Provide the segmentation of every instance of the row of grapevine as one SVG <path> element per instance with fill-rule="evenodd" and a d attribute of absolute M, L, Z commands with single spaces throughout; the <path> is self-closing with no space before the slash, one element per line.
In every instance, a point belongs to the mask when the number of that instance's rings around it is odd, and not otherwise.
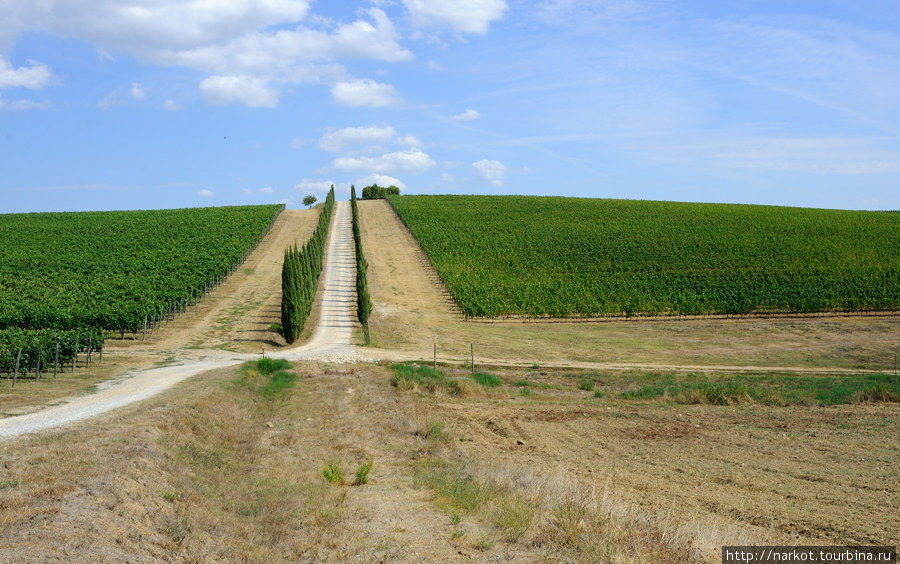
<path fill-rule="evenodd" d="M 311 238 L 300 249 L 296 245 L 285 252 L 282 273 L 282 294 L 281 315 L 283 335 L 288 343 L 294 342 L 300 335 L 312 308 L 322 267 L 329 225 L 334 205 L 334 189 L 333 185 L 327 196 L 319 217 L 317 226 Z"/>
<path fill-rule="evenodd" d="M 284 206 L 272 205 L 146 211 L 10 214 L 0 215 L 0 317 L 0 327 L 75 329 L 81 327 L 99 327 L 107 330 L 137 332 L 153 326 L 193 303 L 237 268 L 265 235 Z"/>
<path fill-rule="evenodd" d="M 463 312 L 470 316 L 605 316 L 893 310 L 900 307 L 900 212 L 876 212 L 745 205 L 512 196 L 388 196 L 388 200 L 417 239 Z"/>
<path fill-rule="evenodd" d="M 361 235 L 357 202 L 355 187 L 351 185 L 352 228 L 355 246 L 356 266 L 356 280 L 357 310 L 358 318 L 363 328 L 367 345 L 370 341 L 368 319 L 372 309 L 372 304 L 367 284 L 367 263 L 364 256 L 361 240 Z"/>
<path fill-rule="evenodd" d="M 104 344 L 104 335 L 102 330 L 96 329 L 82 328 L 74 330 L 64 330 L 44 329 L 40 330 L 8 329 L 0 330 L 0 373 L 18 374 L 30 371 L 40 374 L 68 364 L 79 354 L 102 351 Z"/>

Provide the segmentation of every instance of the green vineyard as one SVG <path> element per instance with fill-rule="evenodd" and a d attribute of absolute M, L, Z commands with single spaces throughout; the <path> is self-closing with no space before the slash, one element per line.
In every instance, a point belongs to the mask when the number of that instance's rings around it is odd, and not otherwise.
<path fill-rule="evenodd" d="M 192 302 L 236 268 L 267 231 L 283 206 L 272 205 L 143 211 L 17 214 L 0 215 L 0 328 L 55 329 L 75 329 L 86 327 L 135 332 Z"/>
<path fill-rule="evenodd" d="M 690 314 L 742 314 L 751 313 L 891 310 L 900 306 L 900 212 L 847 211 L 767 206 L 516 196 L 390 196 L 388 200 L 422 246 L 462 311 L 471 316 L 594 316 Z"/>
<path fill-rule="evenodd" d="M 74 359 L 77 354 L 84 352 L 95 352 L 102 351 L 104 342 L 103 330 L 95 329 L 63 330 L 47 329 L 36 330 L 5 329 L 0 331 L 0 373 L 13 374 L 34 370 L 37 374 L 44 366 L 44 371 L 48 372 L 65 365 Z"/>

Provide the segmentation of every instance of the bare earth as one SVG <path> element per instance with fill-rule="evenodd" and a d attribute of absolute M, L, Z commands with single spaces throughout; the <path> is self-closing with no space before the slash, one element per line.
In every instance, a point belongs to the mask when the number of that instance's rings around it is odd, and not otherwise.
<path fill-rule="evenodd" d="M 899 404 L 857 404 L 834 407 L 686 406 L 659 400 L 626 400 L 611 394 L 598 398 L 577 388 L 578 367 L 609 370 L 654 369 L 835 373 L 885 369 L 892 364 L 898 333 L 897 317 L 603 322 L 594 324 L 465 323 L 454 313 L 424 257 L 385 202 L 360 202 L 370 288 L 376 308 L 371 323 L 374 347 L 356 347 L 352 240 L 349 236 L 349 205 L 339 202 L 329 241 L 328 262 L 306 345 L 288 350 L 267 327 L 277 319 L 282 249 L 312 232 L 317 211 L 287 213 L 241 269 L 190 311 L 144 341 L 118 342 L 95 376 L 97 380 L 138 368 L 159 367 L 102 387 L 120 387 L 115 397 L 144 400 L 90 413 L 91 419 L 0 441 L 0 561 L 384 561 L 717 561 L 721 544 L 896 544 L 900 421 Z M 390 368 L 359 359 L 430 359 L 436 341 L 440 360 L 464 362 L 474 342 L 477 363 L 490 363 L 507 384 L 491 390 L 474 384 L 463 369 L 448 369 L 464 390 L 458 397 L 392 387 Z M 269 399 L 258 391 L 269 380 L 237 364 L 258 357 L 258 346 L 272 356 L 294 360 L 297 385 Z M 323 479 L 323 466 L 338 463 L 348 481 L 366 460 L 374 461 L 368 485 L 334 486 Z M 26 410 L 54 396 L 0 389 L 3 411 Z M 50 382 L 25 382 L 21 388 L 78 390 L 78 373 Z M 525 396 L 511 383 L 524 377 L 545 386 Z M 95 407 L 105 398 L 103 391 L 80 401 Z M 39 424 L 52 410 L 31 415 Z M 11 429 L 18 417 L 0 420 Z"/>

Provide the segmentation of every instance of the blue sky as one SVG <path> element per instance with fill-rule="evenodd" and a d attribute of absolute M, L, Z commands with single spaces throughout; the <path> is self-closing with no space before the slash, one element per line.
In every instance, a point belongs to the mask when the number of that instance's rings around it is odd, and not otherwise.
<path fill-rule="evenodd" d="M 332 182 L 345 198 L 351 184 L 396 183 L 407 193 L 525 194 L 750 203 L 857 209 L 900 209 L 900 8 L 895 0 L 767 2 L 763 1 L 569 0 L 382 0 L 352 2 L 289 0 L 11 0 L 0 4 L 0 212 L 153 208 L 283 202 L 295 208 L 306 193 L 322 196 Z"/>

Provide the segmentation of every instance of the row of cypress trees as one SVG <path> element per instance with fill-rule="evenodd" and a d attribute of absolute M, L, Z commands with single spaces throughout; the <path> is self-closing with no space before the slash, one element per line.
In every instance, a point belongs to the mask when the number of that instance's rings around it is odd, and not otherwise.
<path fill-rule="evenodd" d="M 306 320 L 310 313 L 315 296 L 322 267 L 325 248 L 334 202 L 334 185 L 329 192 L 319 217 L 317 226 L 311 238 L 299 250 L 296 244 L 285 252 L 282 273 L 282 296 L 281 323 L 284 337 L 288 343 L 294 342 L 301 334 Z"/>
<path fill-rule="evenodd" d="M 356 278 L 357 310 L 358 318 L 363 328 L 367 345 L 370 341 L 368 320 L 372 307 L 371 299 L 368 291 L 366 274 L 367 264 L 363 253 L 356 194 L 355 187 L 351 185 L 352 228 L 355 246 L 356 262 Z"/>

